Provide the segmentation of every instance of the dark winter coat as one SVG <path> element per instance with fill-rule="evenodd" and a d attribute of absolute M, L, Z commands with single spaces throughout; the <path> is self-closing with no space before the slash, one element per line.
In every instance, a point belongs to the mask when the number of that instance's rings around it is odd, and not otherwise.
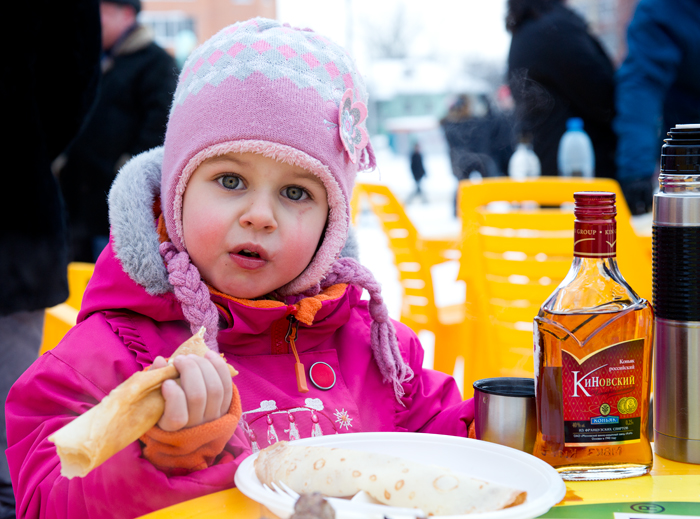
<path fill-rule="evenodd" d="M 119 168 L 132 156 L 162 144 L 170 105 L 177 80 L 177 67 L 173 58 L 155 43 L 145 26 L 138 26 L 124 40 L 116 44 L 110 56 L 103 59 L 103 76 L 98 101 L 84 130 L 66 154 L 66 161 L 60 171 L 61 186 L 65 197 L 73 236 L 74 259 L 92 261 L 90 239 L 95 236 L 107 236 L 109 232 L 107 194 Z"/>
<path fill-rule="evenodd" d="M 59 188 L 51 171 L 51 163 L 76 135 L 95 97 L 99 80 L 100 38 L 99 0 L 81 0 L 67 3 L 44 0 L 33 2 L 11 2 L 3 5 L 4 29 L 0 33 L 0 47 L 8 52 L 0 67 L 0 92 L 2 121 L 6 131 L 2 140 L 2 188 L 0 192 L 0 316 L 22 311 L 34 311 L 57 304 L 67 299 L 67 253 L 65 237 L 65 221 Z"/>
<path fill-rule="evenodd" d="M 514 30 L 508 60 L 509 83 L 516 106 L 516 117 L 520 133 L 530 133 L 533 147 L 540 161 L 543 175 L 558 175 L 557 156 L 559 142 L 566 128 L 566 120 L 574 116 L 584 120 L 584 129 L 590 137 L 594 147 L 596 165 L 595 176 L 611 178 L 615 176 L 615 135 L 612 130 L 614 114 L 614 67 L 600 44 L 588 31 L 584 20 L 562 4 L 555 3 L 551 10 L 537 18 L 526 21 Z"/>
<path fill-rule="evenodd" d="M 424 177 L 426 173 L 424 167 L 421 152 L 414 150 L 411 156 L 411 170 L 415 181 L 418 182 Z"/>
<path fill-rule="evenodd" d="M 617 73 L 617 118 L 615 122 L 615 129 L 618 135 L 618 168 L 621 184 L 653 177 L 660 155 L 662 143 L 669 129 L 677 124 L 700 123 L 700 0 L 642 0 L 638 5 L 628 31 L 628 55 Z"/>

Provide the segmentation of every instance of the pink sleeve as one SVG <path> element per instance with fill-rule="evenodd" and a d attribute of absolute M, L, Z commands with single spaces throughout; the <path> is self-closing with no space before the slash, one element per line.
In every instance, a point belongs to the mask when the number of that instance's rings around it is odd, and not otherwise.
<path fill-rule="evenodd" d="M 406 393 L 403 399 L 406 409 L 399 412 L 400 418 L 399 425 L 408 431 L 468 437 L 468 428 L 474 417 L 474 406 L 473 399 L 462 401 L 456 382 L 452 376 L 430 369 L 422 369 L 424 352 L 416 335 L 404 325 L 394 322 L 404 357 L 409 363 L 414 372 L 414 379 L 404 385 Z"/>
<path fill-rule="evenodd" d="M 95 367 L 91 372 L 77 361 L 70 364 L 50 351 L 41 357 L 28 369 L 11 389 L 6 406 L 6 416 L 9 447 L 6 451 L 16 498 L 18 518 L 133 518 L 176 503 L 232 487 L 235 469 L 250 452 L 242 432 L 238 429 L 223 450 L 229 452 L 228 461 L 185 476 L 168 477 L 142 456 L 140 444 L 137 440 L 83 478 L 68 479 L 60 475 L 60 463 L 54 445 L 47 440 L 48 436 L 96 404 L 111 388 L 100 387 L 106 376 L 99 373 L 109 369 L 117 372 L 131 368 L 128 353 L 122 357 L 112 358 L 110 364 L 96 352 L 93 359 Z M 99 344 L 101 350 L 116 346 L 108 343 L 120 339 L 112 333 L 105 334 L 105 321 L 90 319 L 77 327 L 64 341 L 72 341 L 74 346 L 84 351 L 85 345 Z M 68 352 L 62 358 L 71 358 L 70 343 L 58 347 Z"/>

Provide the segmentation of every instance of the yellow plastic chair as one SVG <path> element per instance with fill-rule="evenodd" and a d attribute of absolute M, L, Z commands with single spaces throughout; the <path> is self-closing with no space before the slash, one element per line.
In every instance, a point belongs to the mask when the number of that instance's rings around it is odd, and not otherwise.
<path fill-rule="evenodd" d="M 402 302 L 400 321 L 417 333 L 426 329 L 435 335 L 434 362 L 434 369 L 453 375 L 457 357 L 465 355 L 462 349 L 466 342 L 463 337 L 468 331 L 464 324 L 467 317 L 466 306 L 462 304 L 439 307 L 435 305 L 431 267 L 444 262 L 459 259 L 460 253 L 458 249 L 459 237 L 445 238 L 429 238 L 420 236 L 401 204 L 390 189 L 384 185 L 357 182 L 355 190 L 355 207 L 359 207 L 359 200 L 365 198 L 380 221 L 389 243 L 404 292 Z"/>
<path fill-rule="evenodd" d="M 69 297 L 65 302 L 46 310 L 44 324 L 42 342 L 39 355 L 55 347 L 71 327 L 75 326 L 83 295 L 94 270 L 94 264 L 90 263 L 74 262 L 69 264 L 68 270 Z"/>
<path fill-rule="evenodd" d="M 362 189 L 356 184 L 353 190 L 350 203 L 351 217 L 351 222 L 353 226 L 357 226 L 362 207 L 362 197 L 361 193 Z"/>
<path fill-rule="evenodd" d="M 475 316 L 474 343 L 465 370 L 465 384 L 471 385 L 477 379 L 501 376 L 532 377 L 534 372 L 533 357 L 533 320 L 542 304 L 560 283 L 568 271 L 573 257 L 573 193 L 579 191 L 609 191 L 617 194 L 618 262 L 623 276 L 641 297 L 651 300 L 651 269 L 650 238 L 636 235 L 631 224 L 631 214 L 617 182 L 609 179 L 580 179 L 552 177 L 514 181 L 508 178 L 485 179 L 479 183 L 461 180 L 459 188 L 459 206 L 463 232 L 462 255 L 459 278 L 467 282 Z"/>

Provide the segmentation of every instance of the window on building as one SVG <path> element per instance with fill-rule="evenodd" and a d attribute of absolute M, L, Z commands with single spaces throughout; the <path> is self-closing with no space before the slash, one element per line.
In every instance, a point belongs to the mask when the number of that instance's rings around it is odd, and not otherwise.
<path fill-rule="evenodd" d="M 139 15 L 139 21 L 153 31 L 155 40 L 160 46 L 170 49 L 174 49 L 177 35 L 183 31 L 190 31 L 196 34 L 194 19 L 185 13 L 180 11 L 142 11 Z"/>

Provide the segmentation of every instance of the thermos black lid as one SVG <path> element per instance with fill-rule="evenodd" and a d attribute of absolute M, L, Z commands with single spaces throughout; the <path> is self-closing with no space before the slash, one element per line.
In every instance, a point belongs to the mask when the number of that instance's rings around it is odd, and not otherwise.
<path fill-rule="evenodd" d="M 662 146 L 661 155 L 661 171 L 668 174 L 691 174 L 695 172 L 700 172 L 700 124 L 678 124 L 667 133 L 670 138 L 664 140 L 665 144 Z"/>
<path fill-rule="evenodd" d="M 668 132 L 669 138 L 662 147 L 661 159 L 660 190 L 654 198 L 653 247 L 653 303 L 657 318 L 679 321 L 700 321 L 700 124 L 677 125 Z"/>

